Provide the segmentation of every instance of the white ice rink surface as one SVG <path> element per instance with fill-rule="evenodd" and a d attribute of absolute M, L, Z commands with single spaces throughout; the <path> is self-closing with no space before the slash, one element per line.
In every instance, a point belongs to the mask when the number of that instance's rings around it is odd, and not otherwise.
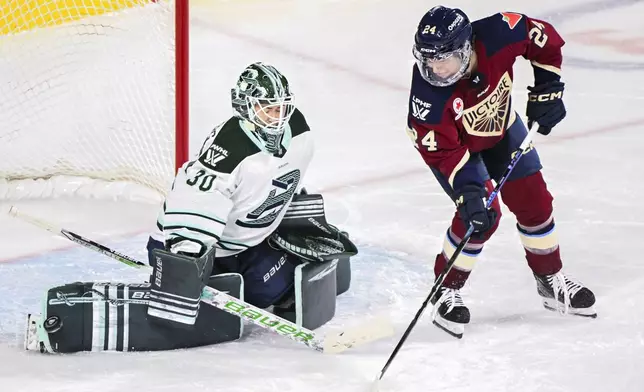
<path fill-rule="evenodd" d="M 397 328 L 395 337 L 336 356 L 321 355 L 284 338 L 250 326 L 241 341 L 196 349 L 149 353 L 89 353 L 49 356 L 21 351 L 24 314 L 37 311 L 42 294 L 50 287 L 78 280 L 142 281 L 146 276 L 5 215 L 11 204 L 144 260 L 145 232 L 154 222 L 156 206 L 130 202 L 71 198 L 0 203 L 0 392 L 45 391 L 323 391 L 365 391 L 382 366 L 431 287 L 433 261 L 451 217 L 452 206 L 408 140 L 405 131 L 412 37 L 419 18 L 434 3 L 416 0 L 386 1 L 347 0 L 215 1 L 192 12 L 191 146 L 194 151 L 214 125 L 230 115 L 228 92 L 239 72 L 251 61 L 272 62 L 290 78 L 300 106 L 316 135 L 318 150 L 305 183 L 310 190 L 324 192 L 330 221 L 349 231 L 361 249 L 353 263 L 352 290 L 338 298 L 338 316 L 322 330 L 338 330 L 371 315 L 389 315 Z M 598 318 L 593 320 L 558 316 L 542 308 L 514 226 L 513 216 L 507 211 L 496 234 L 488 244 L 463 293 L 473 317 L 462 340 L 455 340 L 431 325 L 429 312 L 424 315 L 380 384 L 383 391 L 568 392 L 644 391 L 644 270 L 638 245 L 644 228 L 642 151 L 644 132 L 644 1 L 629 0 L 516 2 L 507 0 L 469 1 L 446 3 L 463 8 L 474 19 L 500 11 L 517 11 L 552 21 L 566 40 L 564 70 L 568 116 L 548 137 L 538 136 L 536 143 L 555 205 L 565 271 L 582 280 L 596 293 Z M 514 95 L 515 109 L 524 113 L 526 86 L 532 84 L 529 64 L 518 59 Z"/>

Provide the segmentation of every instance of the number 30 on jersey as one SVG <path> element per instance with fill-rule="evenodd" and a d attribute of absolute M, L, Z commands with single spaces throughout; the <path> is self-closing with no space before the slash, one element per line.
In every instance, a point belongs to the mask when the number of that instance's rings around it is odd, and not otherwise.
<path fill-rule="evenodd" d="M 421 147 L 426 148 L 426 151 L 432 152 L 438 150 L 438 146 L 435 135 L 435 131 L 431 130 L 428 131 L 425 136 L 421 140 L 418 144 L 418 133 L 415 129 L 411 127 L 407 127 L 407 133 L 415 147 L 419 150 Z"/>

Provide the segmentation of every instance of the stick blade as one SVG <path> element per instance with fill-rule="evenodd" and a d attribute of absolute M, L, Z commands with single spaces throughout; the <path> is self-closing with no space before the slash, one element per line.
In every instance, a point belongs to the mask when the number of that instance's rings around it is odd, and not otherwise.
<path fill-rule="evenodd" d="M 323 350 L 324 353 L 335 354 L 340 353 L 348 349 L 364 345 L 371 342 L 392 336 L 395 332 L 392 324 L 386 317 L 380 317 L 365 323 L 351 328 L 337 334 L 332 334 L 325 336 Z"/>
<path fill-rule="evenodd" d="M 380 378 L 378 375 L 371 383 L 369 387 L 369 391 L 372 392 L 380 392 Z"/>

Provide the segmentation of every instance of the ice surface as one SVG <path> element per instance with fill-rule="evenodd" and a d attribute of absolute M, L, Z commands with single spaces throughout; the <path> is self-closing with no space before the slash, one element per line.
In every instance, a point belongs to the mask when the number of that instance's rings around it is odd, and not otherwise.
<path fill-rule="evenodd" d="M 138 272 L 6 216 L 7 203 L 0 204 L 0 364 L 0 391 L 120 391 L 131 388 L 147 391 L 366 391 L 431 287 L 433 262 L 452 214 L 452 206 L 410 144 L 404 131 L 411 63 L 411 38 L 419 17 L 431 5 L 423 1 L 213 1 L 200 1 L 192 22 L 192 151 L 211 128 L 230 114 L 228 91 L 241 69 L 252 61 L 272 62 L 290 78 L 300 106 L 316 135 L 318 149 L 305 185 L 312 191 L 324 191 L 330 221 L 348 230 L 361 249 L 354 261 L 352 289 L 338 299 L 338 315 L 324 330 L 335 331 L 372 315 L 389 315 L 396 325 L 397 336 L 338 356 L 321 355 L 291 341 L 250 326 L 242 340 L 230 344 L 170 352 L 124 354 L 112 353 L 47 356 L 21 351 L 24 315 L 39 310 L 39 300 L 47 287 L 78 280 L 138 281 L 146 278 Z M 382 391 L 500 391 L 591 392 L 644 390 L 644 311 L 644 269 L 637 250 L 644 223 L 641 146 L 643 141 L 644 67 L 642 1 L 546 1 L 520 4 L 504 0 L 485 2 L 470 0 L 457 3 L 475 19 L 505 9 L 553 21 L 566 40 L 564 70 L 568 118 L 549 135 L 536 140 L 555 205 L 565 269 L 596 291 L 598 319 L 565 318 L 542 309 L 509 211 L 486 248 L 463 293 L 473 318 L 460 342 L 433 327 L 426 313 L 383 379 Z M 145 232 L 154 222 L 157 207 L 143 203 L 64 198 L 54 200 L 21 202 L 17 206 L 144 260 Z M 514 105 L 521 114 L 532 75 L 528 62 L 517 60 Z"/>

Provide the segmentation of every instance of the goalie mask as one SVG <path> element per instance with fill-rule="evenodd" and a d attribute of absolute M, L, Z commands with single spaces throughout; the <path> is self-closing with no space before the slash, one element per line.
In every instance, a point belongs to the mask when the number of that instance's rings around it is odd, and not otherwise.
<path fill-rule="evenodd" d="M 253 124 L 258 135 L 264 142 L 267 150 L 272 153 L 279 153 L 281 146 L 282 137 L 294 109 L 293 98 L 288 81 L 275 67 L 259 62 L 248 66 L 240 76 L 235 86 L 231 91 L 232 104 L 235 115 Z"/>

